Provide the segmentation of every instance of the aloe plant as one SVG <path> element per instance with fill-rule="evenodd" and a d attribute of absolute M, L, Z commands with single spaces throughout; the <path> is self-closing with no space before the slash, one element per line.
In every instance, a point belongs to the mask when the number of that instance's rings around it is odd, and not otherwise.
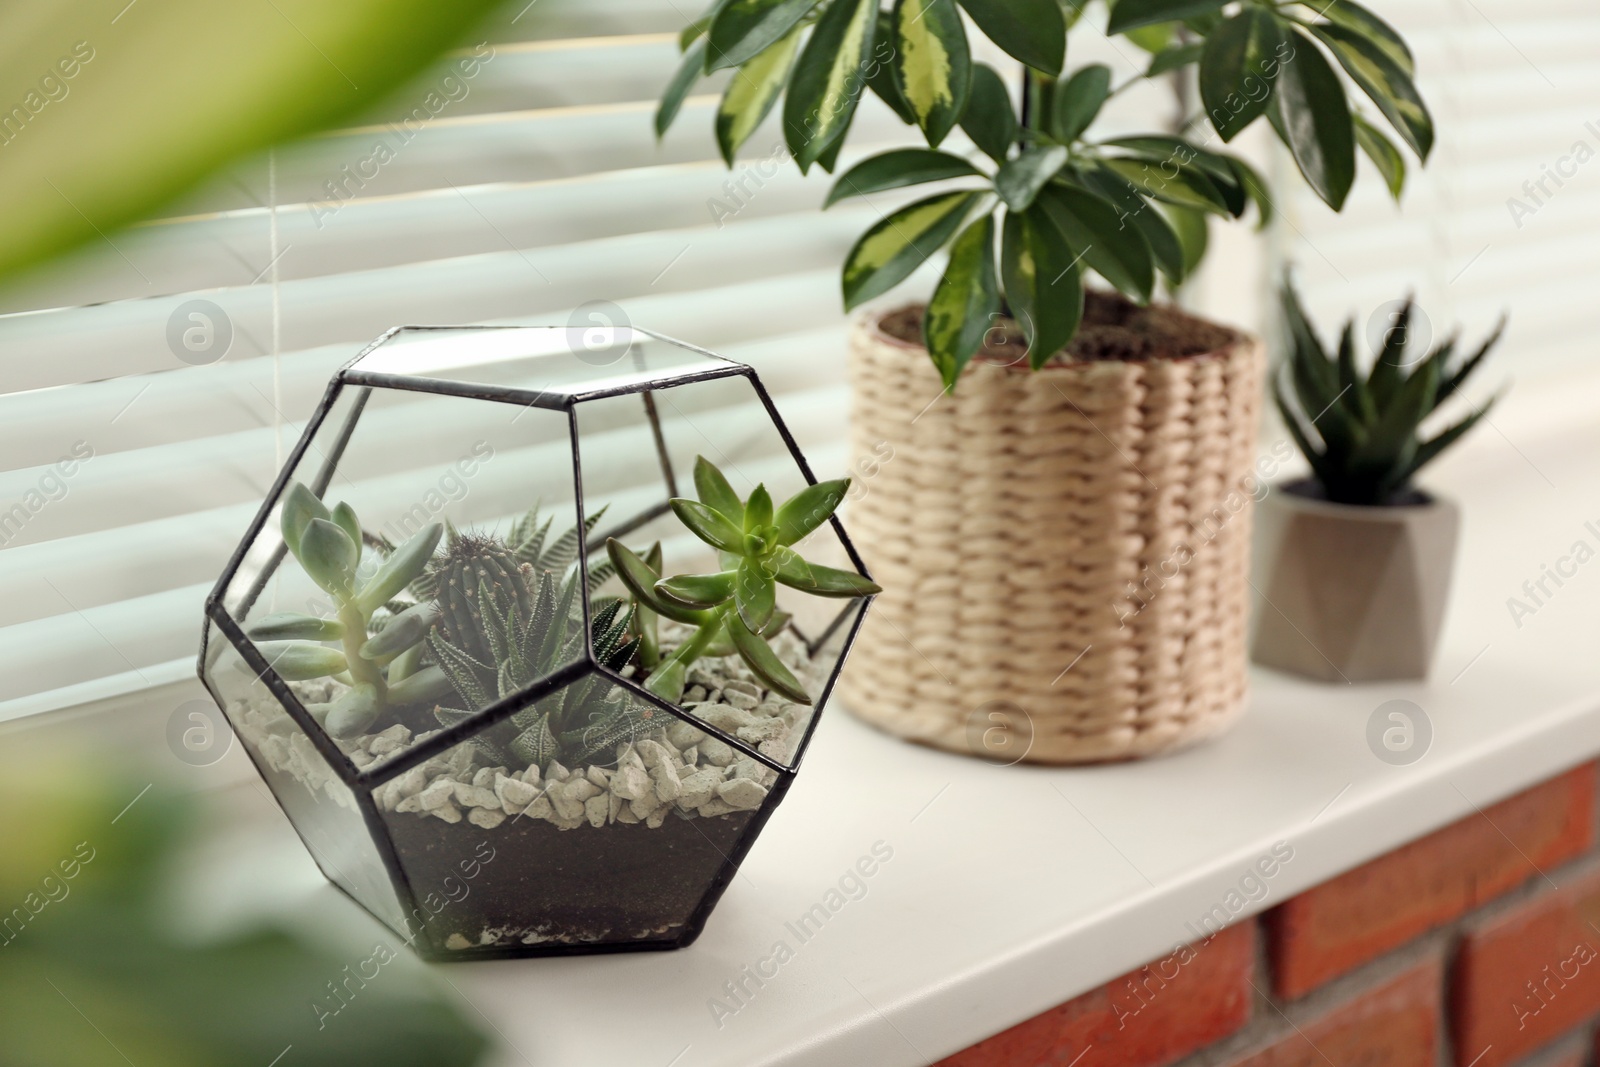
<path fill-rule="evenodd" d="M 1344 504 L 1383 505 L 1407 493 L 1417 472 L 1463 436 L 1487 414 L 1494 400 L 1425 440 L 1419 427 L 1447 400 L 1455 394 L 1502 337 L 1504 320 L 1470 356 L 1454 362 L 1457 341 L 1453 337 L 1421 357 L 1408 358 L 1413 304 L 1408 298 L 1370 368 L 1363 375 L 1357 367 L 1354 319 L 1345 324 L 1336 354 L 1324 350 L 1291 283 L 1286 282 L 1281 293 L 1289 347 L 1287 372 L 1298 406 L 1290 402 L 1279 375 L 1273 378 L 1274 397 L 1282 417 L 1328 500 Z"/>
<path fill-rule="evenodd" d="M 336 619 L 291 612 L 268 614 L 247 630 L 268 663 L 287 682 L 332 677 L 349 688 L 332 702 L 307 704 L 307 709 L 333 737 L 346 738 L 362 734 L 393 709 L 432 702 L 449 692 L 449 680 L 440 669 L 421 665 L 422 644 L 438 618 L 438 609 L 430 603 L 415 604 L 393 613 L 386 606 L 424 571 L 444 531 L 440 524 L 429 525 L 388 555 L 369 576 L 360 574 L 362 529 L 353 507 L 343 502 L 330 509 L 304 485 L 295 481 L 285 495 L 280 522 L 284 544 L 311 580 L 334 600 Z"/>
<path fill-rule="evenodd" d="M 680 34 L 681 65 L 663 92 L 654 127 L 663 136 L 702 77 L 731 70 L 713 124 L 727 165 L 777 110 L 784 146 L 803 174 L 815 165 L 833 174 L 863 96 L 876 94 L 911 131 L 910 143 L 862 160 L 841 174 L 824 204 L 931 183 L 958 183 L 878 217 L 850 250 L 841 272 L 842 293 L 847 311 L 898 286 L 942 248 L 950 255 L 923 317 L 924 342 L 948 389 L 953 387 L 1000 312 L 1015 318 L 1027 337 L 1031 367 L 1040 369 L 1074 337 L 1082 320 L 1087 268 L 1142 305 L 1152 298 L 1158 274 L 1174 289 L 1190 277 L 1207 252 L 1209 220 L 1238 220 L 1251 209 L 1264 227 L 1274 201 L 1264 178 L 1238 155 L 1215 150 L 1264 117 L 1315 194 L 1336 212 L 1343 208 L 1356 177 L 1358 148 L 1398 201 L 1407 175 L 1401 144 L 1424 163 L 1434 142 L 1433 121 L 1416 84 L 1414 55 L 1398 31 L 1353 0 L 1003 0 L 716 0 Z M 1155 78 L 1173 80 L 1182 112 L 1172 129 L 1129 136 L 1121 121 L 1105 122 L 1108 100 Z M 1136 54 L 1118 36 L 1149 55 L 1119 82 L 1104 63 L 1069 64 L 1071 35 L 1110 40 L 1127 59 Z M 968 40 L 974 30 L 1023 66 L 1023 85 L 1015 97 Z M 957 126 L 977 150 L 949 144 Z M 1190 111 L 1190 81 L 1198 87 L 1199 106 Z"/>
<path fill-rule="evenodd" d="M 698 456 L 693 476 L 699 500 L 672 498 L 671 510 L 691 533 L 717 551 L 723 569 L 714 573 L 661 577 L 658 548 L 652 551 L 654 563 L 613 539 L 607 541 L 608 556 L 640 608 L 696 627 L 691 636 L 653 666 L 645 688 L 666 700 L 677 702 L 682 696 L 688 666 L 701 656 L 735 651 L 769 688 L 793 701 L 809 705 L 813 700 L 767 642 L 786 621 L 775 605 L 778 583 L 817 596 L 843 598 L 866 596 L 881 591 L 878 585 L 855 573 L 808 562 L 791 547 L 827 520 L 846 496 L 848 478 L 811 485 L 777 508 L 764 485 L 759 485 L 743 502 L 717 467 Z"/>

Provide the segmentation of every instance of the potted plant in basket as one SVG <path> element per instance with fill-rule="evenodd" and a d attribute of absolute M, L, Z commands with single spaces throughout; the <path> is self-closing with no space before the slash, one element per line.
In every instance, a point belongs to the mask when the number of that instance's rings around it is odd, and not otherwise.
<path fill-rule="evenodd" d="M 1426 438 L 1420 429 L 1482 363 L 1502 335 L 1504 321 L 1472 354 L 1457 358 L 1454 338 L 1424 354 L 1410 354 L 1412 305 L 1407 300 L 1365 374 L 1358 369 L 1353 320 L 1345 324 L 1336 353 L 1325 351 L 1290 284 L 1281 293 L 1288 352 L 1284 374 L 1292 388 L 1275 376 L 1272 389 L 1283 421 L 1311 468 L 1311 477 L 1286 484 L 1268 496 L 1262 506 L 1256 631 L 1252 652 L 1255 662 L 1325 680 L 1345 682 L 1425 678 L 1433 657 L 1446 603 L 1460 520 L 1455 504 L 1415 487 L 1414 476 L 1485 417 L 1494 399 Z"/>
<path fill-rule="evenodd" d="M 1263 357 L 1255 340 L 1151 302 L 1160 281 L 1177 288 L 1204 258 L 1210 218 L 1270 217 L 1272 200 L 1262 177 L 1239 156 L 1214 149 L 1265 116 L 1315 193 L 1335 211 L 1345 204 L 1362 151 L 1398 198 L 1406 173 L 1396 139 L 1425 161 L 1434 137 L 1406 43 L 1385 21 L 1354 1 L 1110 0 L 1105 30 L 1147 50 L 1148 65 L 1118 85 L 1104 64 L 1066 65 L 1069 33 L 1100 33 L 1088 0 L 868 0 L 719 0 L 681 35 L 685 58 L 656 115 L 662 132 L 702 73 L 734 70 L 717 112 L 716 136 L 728 162 L 783 96 L 782 135 L 798 166 L 833 171 L 862 95 L 870 90 L 919 133 L 919 143 L 858 161 L 838 178 L 826 203 L 929 183 L 940 190 L 892 211 L 869 227 L 845 258 L 841 282 L 847 309 L 886 294 L 942 249 L 949 259 L 927 303 L 864 312 L 852 330 L 853 440 L 859 457 L 894 451 L 852 513 L 865 554 L 890 590 L 863 631 L 843 692 L 852 711 L 897 734 L 957 751 L 985 753 L 996 737 L 1015 758 L 1068 763 L 1156 754 L 1216 733 L 1242 710 L 1245 684 L 1249 510 L 1226 506 L 1251 472 Z M 1152 77 L 1198 84 L 1201 107 L 1175 131 L 1101 138 L 1094 127 L 1108 99 Z M 1017 100 L 998 70 L 972 59 L 967 22 L 1023 67 Z M 954 150 L 945 142 L 959 126 L 976 150 Z M 1091 270 L 1118 292 L 1086 288 Z"/>

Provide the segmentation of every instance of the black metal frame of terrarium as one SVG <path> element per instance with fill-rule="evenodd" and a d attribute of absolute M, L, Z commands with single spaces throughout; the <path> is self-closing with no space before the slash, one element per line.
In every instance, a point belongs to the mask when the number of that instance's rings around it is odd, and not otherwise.
<path fill-rule="evenodd" d="M 309 487 L 319 499 L 326 493 L 373 390 L 403 390 L 566 412 L 579 531 L 584 529 L 584 491 L 577 409 L 589 401 L 640 393 L 661 468 L 663 495 L 657 503 L 580 541 L 578 567 L 586 572 L 591 554 L 610 537 L 620 537 L 668 513 L 679 484 L 652 396 L 657 390 L 733 376 L 746 378 L 807 484 L 817 484 L 810 467 L 753 368 L 654 332 L 631 327 L 623 331 L 716 361 L 714 366 L 686 373 L 638 373 L 590 390 L 579 384 L 537 389 L 362 370 L 362 361 L 395 338 L 414 333 L 470 335 L 485 330 L 557 330 L 553 327 L 400 327 L 389 329 L 337 372 L 204 606 L 210 625 L 203 629 L 198 668 L 201 680 L 226 715 L 230 704 L 209 671 L 221 654 L 209 641 L 213 625 L 338 777 L 359 808 L 360 821 L 334 830 L 344 838 L 337 842 L 382 864 L 362 874 L 334 864 L 328 838 L 315 844 L 276 777 L 249 744 L 243 746 L 327 878 L 366 910 L 400 934 L 419 955 L 437 961 L 673 949 L 692 943 L 794 778 L 872 596 L 855 597 L 812 636 L 788 622 L 813 660 L 831 640 L 840 650 L 816 696 L 811 714 L 786 764 L 600 664 L 589 639 L 590 594 L 583 592 L 584 658 L 367 769 L 358 768 L 315 720 L 288 683 L 274 670 L 225 604 L 229 590 L 316 436 L 346 389 L 360 391 Z M 415 885 L 374 794 L 377 788 L 501 723 L 562 686 L 595 673 L 773 771 L 776 776 L 762 805 L 714 836 L 687 818 L 680 823 L 704 839 L 706 863 L 690 864 L 697 901 L 674 921 L 655 929 L 618 930 L 596 940 L 530 938 L 512 943 L 449 943 L 436 911 Z M 639 824 L 568 833 L 534 820 L 521 821 L 544 830 L 532 842 L 543 848 L 567 838 L 566 848 L 522 858 L 555 871 L 541 886 L 513 876 L 508 890 L 534 918 L 547 910 L 558 911 L 575 890 L 593 892 L 581 868 L 607 865 L 615 856 L 584 861 L 605 831 L 658 833 Z M 281 541 L 235 605 L 240 617 L 246 616 L 287 556 Z M 865 566 L 836 515 L 827 520 L 855 571 L 866 577 Z M 648 865 L 631 871 L 637 892 L 649 897 L 666 872 Z M 478 865 L 469 856 L 443 870 L 463 884 Z M 495 849 L 497 830 L 483 833 L 475 858 Z"/>

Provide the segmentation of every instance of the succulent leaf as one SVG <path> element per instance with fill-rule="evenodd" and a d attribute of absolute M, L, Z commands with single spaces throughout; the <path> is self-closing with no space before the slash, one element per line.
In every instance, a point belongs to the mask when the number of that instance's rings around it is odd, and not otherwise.
<path fill-rule="evenodd" d="M 700 502 L 720 513 L 734 525 L 742 529 L 744 521 L 744 508 L 737 494 L 721 471 L 702 456 L 698 456 L 694 468 L 694 481 Z"/>
<path fill-rule="evenodd" d="M 607 541 L 608 556 L 617 570 L 617 575 L 642 606 L 655 613 L 677 621 L 696 623 L 702 621 L 701 614 L 679 606 L 666 600 L 655 591 L 655 583 L 660 580 L 660 574 L 630 549 L 614 538 Z"/>
<path fill-rule="evenodd" d="M 347 668 L 346 658 L 341 651 L 316 644 L 289 641 L 258 643 L 258 649 L 271 667 L 286 681 L 302 681 L 331 676 Z"/>
<path fill-rule="evenodd" d="M 330 517 L 327 507 L 302 483 L 294 482 L 290 486 L 285 496 L 281 511 L 280 526 L 285 543 L 292 553 L 299 559 L 301 538 L 306 528 L 313 519 L 319 518 L 326 519 Z"/>
<path fill-rule="evenodd" d="M 773 579 L 765 574 L 755 560 L 746 560 L 739 568 L 735 585 L 735 600 L 738 613 L 746 626 L 753 632 L 758 633 L 767 623 L 775 609 L 775 585 Z"/>
<path fill-rule="evenodd" d="M 724 610 L 725 622 L 728 635 L 741 657 L 750 668 L 768 687 L 794 702 L 810 706 L 812 700 L 800 683 L 778 657 L 763 638 L 745 626 L 738 612 Z"/>
<path fill-rule="evenodd" d="M 354 509 L 346 502 L 341 502 L 332 509 L 330 519 L 343 530 L 359 548 L 363 542 L 362 530 Z"/>
<path fill-rule="evenodd" d="M 342 639 L 344 628 L 337 619 L 325 619 L 293 612 L 283 612 L 266 615 L 247 629 L 248 634 L 255 641 L 309 640 L 314 641 L 329 641 Z"/>
<path fill-rule="evenodd" d="M 389 555 L 360 592 L 358 602 L 364 611 L 370 612 L 392 599 L 420 576 L 429 562 L 443 534 L 443 527 L 436 523 L 424 528 Z"/>
<path fill-rule="evenodd" d="M 701 540 L 721 550 L 741 554 L 744 550 L 743 531 L 720 513 L 698 502 L 681 498 L 674 498 L 669 502 L 673 511 L 684 525 Z M 745 518 L 745 527 L 749 525 L 748 513 Z"/>
<path fill-rule="evenodd" d="M 341 595 L 348 592 L 359 557 L 359 547 L 339 526 L 327 519 L 313 518 L 301 534 L 298 558 L 307 575 L 321 588 L 330 594 Z"/>
<path fill-rule="evenodd" d="M 795 556 L 796 564 L 790 564 L 779 571 L 777 580 L 790 587 L 819 596 L 834 598 L 848 598 L 872 595 L 882 591 L 878 584 L 854 572 L 810 563 Z"/>
<path fill-rule="evenodd" d="M 368 640 L 360 649 L 360 654 L 364 659 L 377 660 L 395 656 L 424 640 L 440 617 L 438 606 L 430 602 L 413 606 L 390 620 L 376 636 Z"/>
<path fill-rule="evenodd" d="M 1279 375 L 1272 378 L 1273 395 L 1294 442 L 1305 455 L 1326 499 L 1340 504 L 1382 505 L 1407 492 L 1417 471 L 1466 434 L 1482 417 L 1483 409 L 1423 442 L 1419 428 L 1482 362 L 1501 336 L 1504 320 L 1480 348 L 1454 371 L 1448 370 L 1457 344 L 1453 337 L 1422 357 L 1407 358 L 1414 307 L 1408 298 L 1385 335 L 1370 370 L 1363 379 L 1356 366 L 1353 322 L 1345 326 L 1336 356 L 1323 351 L 1291 285 L 1285 284 L 1282 303 L 1289 336 L 1289 376 L 1295 388 L 1298 410 L 1286 395 Z"/>
<path fill-rule="evenodd" d="M 758 532 L 773 524 L 774 512 L 774 505 L 770 494 L 764 484 L 758 484 L 751 494 L 744 508 L 743 530 L 748 533 Z"/>
<path fill-rule="evenodd" d="M 675 704 L 681 700 L 686 680 L 687 665 L 684 661 L 670 658 L 659 664 L 646 681 L 646 689 L 665 700 Z"/>
<path fill-rule="evenodd" d="M 338 739 L 346 739 L 358 736 L 366 731 L 376 720 L 381 709 L 377 688 L 369 684 L 362 684 L 349 689 L 331 704 L 323 723 L 329 735 Z"/>
<path fill-rule="evenodd" d="M 691 609 L 703 609 L 719 606 L 734 597 L 738 571 L 726 571 L 712 574 L 681 575 L 661 580 L 654 585 L 655 592 L 663 598 Z"/>
<path fill-rule="evenodd" d="M 818 527 L 832 515 L 844 498 L 850 484 L 850 479 L 838 479 L 808 486 L 784 503 L 777 511 L 773 521 L 777 527 L 779 544 L 794 545 Z"/>

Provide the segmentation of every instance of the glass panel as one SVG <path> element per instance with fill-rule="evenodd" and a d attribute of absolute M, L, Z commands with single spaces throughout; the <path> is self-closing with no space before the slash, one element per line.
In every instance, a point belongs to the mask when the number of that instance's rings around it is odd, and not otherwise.
<path fill-rule="evenodd" d="M 409 936 L 396 890 L 355 797 L 268 688 L 213 625 L 208 623 L 206 678 L 229 721 L 279 803 L 325 875 L 400 934 Z"/>
<path fill-rule="evenodd" d="M 621 311 L 615 308 L 611 317 L 597 311 L 566 327 L 406 329 L 355 363 L 350 370 L 523 390 L 556 404 L 569 395 L 627 388 L 646 382 L 659 382 L 707 372 L 736 370 L 732 362 L 652 337 L 616 323 Z"/>
<path fill-rule="evenodd" d="M 601 531 L 609 531 L 642 559 L 659 544 L 662 577 L 725 572 L 731 563 L 694 533 L 666 506 L 674 486 L 678 496 L 695 497 L 695 466 L 702 457 L 721 471 L 733 493 L 745 501 L 762 485 L 778 507 L 809 484 L 750 380 L 742 376 L 669 386 L 643 394 L 584 401 L 576 405 L 585 510 L 606 509 Z M 707 650 L 686 666 L 679 704 L 690 715 L 737 737 L 784 766 L 794 766 L 815 707 L 775 689 L 739 655 L 733 654 L 726 635 L 709 639 Z M 767 636 L 770 649 L 812 701 L 822 701 L 860 601 L 814 595 L 778 582 L 775 588 L 776 623 Z M 853 565 L 831 523 L 823 522 L 791 546 L 808 563 L 854 572 Z M 694 638 L 699 625 L 664 617 L 654 624 L 662 661 Z M 648 639 L 630 666 L 629 676 L 648 683 L 655 668 Z M 660 465 L 663 455 L 667 465 L 660 482 L 640 480 L 641 466 Z M 621 582 L 614 580 L 597 590 L 600 596 L 628 594 Z M 837 639 L 817 643 L 836 629 Z"/>
<path fill-rule="evenodd" d="M 332 458 L 340 453 L 344 441 L 353 430 L 357 416 L 369 390 L 348 387 L 340 390 L 291 475 L 292 479 L 310 486 L 318 486 L 331 477 Z M 272 577 L 283 554 L 283 542 L 279 533 L 281 517 L 280 510 L 276 505 L 269 515 L 263 530 L 248 547 L 237 570 L 224 591 L 223 606 L 237 620 L 247 613 Z"/>
<path fill-rule="evenodd" d="M 328 657 L 331 667 L 307 666 L 290 685 L 363 770 L 384 763 L 433 733 L 584 659 L 582 582 L 575 580 L 578 533 L 569 423 L 567 413 L 436 394 L 374 387 L 340 453 L 320 503 L 336 526 L 342 514 L 363 543 L 350 592 L 329 592 L 296 557 L 283 553 L 283 505 L 277 506 L 249 556 L 275 559 L 262 591 L 237 620 L 275 663 L 275 655 Z M 407 581 L 386 589 L 381 577 L 407 555 L 407 545 L 418 547 Z M 437 537 L 431 559 L 426 545 Z"/>
<path fill-rule="evenodd" d="M 678 939 L 733 857 L 741 855 L 754 814 L 767 803 L 777 774 L 652 707 L 601 675 L 593 675 L 373 790 L 422 915 L 426 938 L 434 949 L 452 954 L 551 944 L 587 944 Z"/>

